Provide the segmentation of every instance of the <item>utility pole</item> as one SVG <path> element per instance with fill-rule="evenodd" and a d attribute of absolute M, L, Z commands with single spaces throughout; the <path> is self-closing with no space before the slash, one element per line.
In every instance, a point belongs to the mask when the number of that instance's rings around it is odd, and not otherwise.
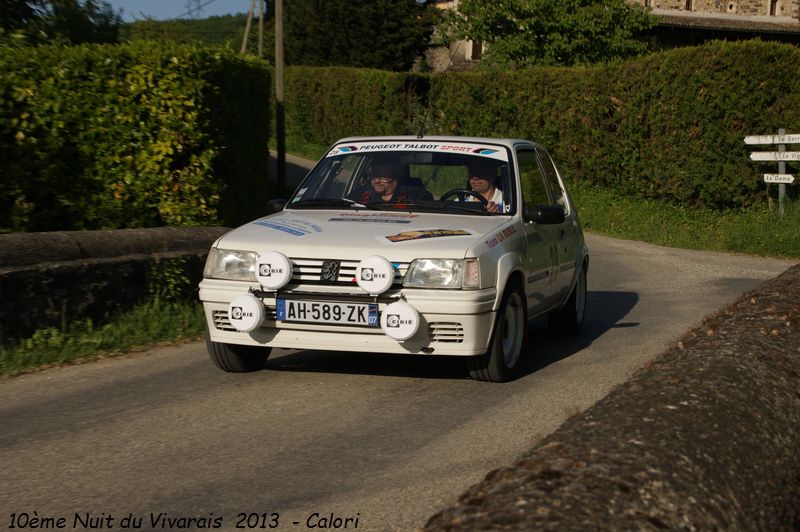
<path fill-rule="evenodd" d="M 254 14 L 255 4 L 256 0 L 251 0 L 250 6 L 247 19 L 242 43 L 240 53 L 244 54 L 246 51 L 247 44 L 253 16 Z"/>
<path fill-rule="evenodd" d="M 259 59 L 263 57 L 264 26 L 264 4 L 265 0 L 258 0 L 259 8 L 259 26 L 258 49 L 258 53 Z"/>
<path fill-rule="evenodd" d="M 277 184 L 278 188 L 282 194 L 286 192 L 286 157 L 285 134 L 284 93 L 284 59 L 283 36 L 283 0 L 275 0 L 275 82 L 276 104 L 276 125 L 277 147 L 278 156 L 277 163 Z"/>

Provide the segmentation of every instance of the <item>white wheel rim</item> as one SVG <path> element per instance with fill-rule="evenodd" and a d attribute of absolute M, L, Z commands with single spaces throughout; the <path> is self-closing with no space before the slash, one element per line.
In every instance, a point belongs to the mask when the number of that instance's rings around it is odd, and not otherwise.
<path fill-rule="evenodd" d="M 503 352 L 504 361 L 507 368 L 513 368 L 517 363 L 519 359 L 522 344 L 524 328 L 523 330 L 524 315 L 521 298 L 517 292 L 511 294 L 504 310 L 503 319 L 499 333 L 501 333 L 501 345 Z"/>

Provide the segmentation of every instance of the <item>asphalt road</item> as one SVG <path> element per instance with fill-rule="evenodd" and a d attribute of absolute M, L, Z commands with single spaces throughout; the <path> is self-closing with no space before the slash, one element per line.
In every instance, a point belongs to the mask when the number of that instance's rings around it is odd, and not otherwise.
<path fill-rule="evenodd" d="M 321 519 L 350 517 L 347 530 L 371 530 L 411 530 L 494 468 L 506 465 L 571 416 L 586 409 L 708 314 L 733 301 L 743 292 L 787 269 L 792 262 L 735 255 L 677 250 L 589 235 L 591 257 L 587 325 L 579 337 L 550 336 L 543 321 L 534 323 L 525 376 L 510 384 L 471 382 L 458 359 L 292 351 L 276 351 L 264 371 L 243 375 L 226 374 L 213 367 L 201 343 L 185 344 L 0 380 L 0 529 L 11 528 L 11 516 L 64 519 L 65 529 L 119 529 L 125 517 L 141 518 L 141 529 L 200 529 L 218 524 L 232 530 L 238 522 L 268 527 L 277 519 L 279 530 L 303 530 L 328 523 Z"/>

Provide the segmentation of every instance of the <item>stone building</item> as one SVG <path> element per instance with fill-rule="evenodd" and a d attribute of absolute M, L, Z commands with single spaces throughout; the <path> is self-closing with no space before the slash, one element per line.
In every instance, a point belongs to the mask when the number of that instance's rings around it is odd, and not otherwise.
<path fill-rule="evenodd" d="M 657 18 L 657 26 L 647 34 L 657 48 L 667 48 L 679 46 L 696 45 L 709 40 L 742 40 L 756 38 L 763 40 L 800 45 L 800 0 L 627 0 L 632 3 L 648 7 Z M 480 59 L 483 53 L 482 43 L 470 41 L 460 41 L 450 45 L 450 49 L 436 48 L 426 52 L 426 63 L 431 70 L 440 71 L 446 68 L 461 70 L 472 68 Z M 433 0 L 438 9 L 457 9 L 458 0 Z"/>
<path fill-rule="evenodd" d="M 425 63 L 429 69 L 438 72 L 446 70 L 467 70 L 472 68 L 480 61 L 483 51 L 483 47 L 481 42 L 469 41 L 458 41 L 451 43 L 449 47 L 436 47 L 428 50 L 425 54 Z M 458 0 L 433 0 L 433 4 L 439 9 L 444 10 L 456 9 L 458 5 Z M 434 40 L 439 36 L 434 35 Z"/>
<path fill-rule="evenodd" d="M 800 18 L 800 0 L 630 0 L 633 2 L 656 10 L 675 10 L 701 14 L 714 14 L 774 17 L 788 17 L 796 20 Z"/>

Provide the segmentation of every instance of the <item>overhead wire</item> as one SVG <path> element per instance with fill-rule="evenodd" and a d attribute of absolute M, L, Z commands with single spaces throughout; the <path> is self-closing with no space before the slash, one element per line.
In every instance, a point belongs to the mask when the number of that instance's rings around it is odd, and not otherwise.
<path fill-rule="evenodd" d="M 178 19 L 183 18 L 190 15 L 196 11 L 198 11 L 215 2 L 217 0 L 207 0 L 207 1 L 199 5 L 198 7 L 190 9 L 190 10 L 176 17 L 174 17 Z"/>

